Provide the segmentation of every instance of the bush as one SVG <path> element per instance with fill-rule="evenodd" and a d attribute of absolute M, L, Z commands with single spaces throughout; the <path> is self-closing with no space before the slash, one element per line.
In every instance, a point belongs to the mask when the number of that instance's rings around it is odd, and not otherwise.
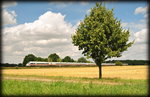
<path fill-rule="evenodd" d="M 122 62 L 118 61 L 116 61 L 115 64 L 117 66 L 122 66 L 124 64 Z"/>

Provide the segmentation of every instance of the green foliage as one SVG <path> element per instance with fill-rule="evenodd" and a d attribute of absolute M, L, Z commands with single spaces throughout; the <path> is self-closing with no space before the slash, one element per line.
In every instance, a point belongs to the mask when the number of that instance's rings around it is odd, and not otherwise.
<path fill-rule="evenodd" d="M 62 62 L 74 62 L 74 61 L 70 56 L 66 56 L 63 60 L 62 58 Z"/>
<path fill-rule="evenodd" d="M 129 65 L 141 65 L 148 64 L 150 62 L 147 60 L 110 60 L 105 62 L 110 63 L 116 63 L 114 62 L 119 61 L 123 63 L 127 63 Z"/>
<path fill-rule="evenodd" d="M 48 62 L 52 62 L 52 59 L 50 58 L 48 58 Z"/>
<path fill-rule="evenodd" d="M 23 61 L 23 66 L 25 66 L 28 62 L 33 61 L 38 61 L 47 62 L 49 60 L 47 58 L 37 57 L 36 56 L 32 54 L 27 54 L 29 55 L 26 55 Z M 21 66 L 21 65 L 20 64 L 20 66 Z"/>
<path fill-rule="evenodd" d="M 61 58 L 55 53 L 53 54 L 51 54 L 48 56 L 48 60 L 51 62 L 61 62 Z"/>
<path fill-rule="evenodd" d="M 78 59 L 78 62 L 86 63 L 88 61 L 83 57 L 82 57 Z"/>
<path fill-rule="evenodd" d="M 123 64 L 122 62 L 118 61 L 117 62 L 116 60 L 115 65 L 120 66 L 124 65 Z"/>
<path fill-rule="evenodd" d="M 35 61 L 40 61 L 47 62 L 49 60 L 46 58 L 38 57 L 37 56 Z"/>
<path fill-rule="evenodd" d="M 24 66 L 21 62 L 20 64 L 19 62 L 18 67 L 20 67 Z"/>
<path fill-rule="evenodd" d="M 29 54 L 26 56 L 25 57 L 23 61 L 23 66 L 25 66 L 28 62 L 33 61 L 37 60 L 36 59 L 36 55 L 35 57 L 33 54 Z"/>
<path fill-rule="evenodd" d="M 74 45 L 79 47 L 79 50 L 83 50 L 82 54 L 83 54 L 88 57 L 93 59 L 96 63 L 98 65 L 102 65 L 100 64 L 106 60 L 106 59 L 114 57 L 120 57 L 123 51 L 126 51 L 128 47 L 129 47 L 134 43 L 132 42 L 128 42 L 129 38 L 129 30 L 124 30 L 121 26 L 121 22 L 114 17 L 113 9 L 111 10 L 106 9 L 105 6 L 102 6 L 102 3 L 96 3 L 95 7 L 91 8 L 90 14 L 85 16 L 85 18 L 80 24 L 76 30 L 76 33 L 73 35 L 72 36 L 73 43 Z"/>

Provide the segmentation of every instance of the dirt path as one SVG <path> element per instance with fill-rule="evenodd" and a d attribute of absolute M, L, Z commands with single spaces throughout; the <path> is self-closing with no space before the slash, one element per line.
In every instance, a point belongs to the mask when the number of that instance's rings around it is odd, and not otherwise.
<path fill-rule="evenodd" d="M 104 81 L 106 82 L 102 81 L 98 81 L 94 80 L 90 81 L 85 80 L 73 79 L 62 79 L 64 80 L 59 79 L 45 78 L 30 77 L 14 77 L 6 76 L 1 79 L 3 80 L 22 80 L 35 81 L 50 82 L 55 82 L 60 81 L 72 83 L 85 83 L 100 84 L 115 85 L 119 85 L 124 83 L 117 82 L 107 81 L 108 82 Z"/>

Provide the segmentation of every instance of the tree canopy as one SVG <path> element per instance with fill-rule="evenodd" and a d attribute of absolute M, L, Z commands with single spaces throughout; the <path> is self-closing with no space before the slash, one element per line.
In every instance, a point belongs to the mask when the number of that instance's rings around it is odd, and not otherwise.
<path fill-rule="evenodd" d="M 59 57 L 60 56 L 55 53 L 52 53 L 54 54 L 51 54 L 48 56 L 48 60 L 52 62 L 60 62 L 61 60 L 61 58 Z"/>
<path fill-rule="evenodd" d="M 79 50 L 83 50 L 82 54 L 83 54 L 89 58 L 92 58 L 97 65 L 98 65 L 100 70 L 99 74 L 99 78 L 101 78 L 101 63 L 105 61 L 106 59 L 114 57 L 121 57 L 122 53 L 122 52 L 126 51 L 128 47 L 129 47 L 134 43 L 132 42 L 128 42 L 130 34 L 129 35 L 129 30 L 126 30 L 121 27 L 121 21 L 114 17 L 113 9 L 111 10 L 106 9 L 106 7 L 101 4 L 103 3 L 96 3 L 96 5 L 92 8 L 91 9 L 89 15 L 86 15 L 83 21 L 81 21 L 74 35 L 72 35 L 72 40 L 74 45 L 77 46 L 78 46 Z"/>
<path fill-rule="evenodd" d="M 36 61 L 36 56 L 32 54 L 27 54 L 29 55 L 26 55 L 23 61 L 23 65 L 25 66 L 28 62 L 32 61 Z"/>
<path fill-rule="evenodd" d="M 69 56 L 67 56 L 63 58 L 62 61 L 63 62 L 74 62 L 74 60 Z"/>

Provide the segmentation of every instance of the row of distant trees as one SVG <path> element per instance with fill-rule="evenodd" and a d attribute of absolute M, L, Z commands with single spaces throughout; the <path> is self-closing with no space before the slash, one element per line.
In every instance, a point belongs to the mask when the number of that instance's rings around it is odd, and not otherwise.
<path fill-rule="evenodd" d="M 46 58 L 38 57 L 32 54 L 29 54 L 24 57 L 23 62 L 23 66 L 25 66 L 28 62 L 32 61 L 36 61 L 49 62 L 78 62 L 87 63 L 91 63 L 91 61 L 88 61 L 86 58 L 82 57 L 78 58 L 78 60 L 75 60 L 69 56 L 65 56 L 65 57 L 61 59 L 59 55 L 55 53 L 52 54 L 51 54 Z"/>
<path fill-rule="evenodd" d="M 117 63 L 115 62 L 127 63 L 129 65 L 148 65 L 149 61 L 147 60 L 111 60 L 107 61 L 104 62 L 108 63 Z"/>

